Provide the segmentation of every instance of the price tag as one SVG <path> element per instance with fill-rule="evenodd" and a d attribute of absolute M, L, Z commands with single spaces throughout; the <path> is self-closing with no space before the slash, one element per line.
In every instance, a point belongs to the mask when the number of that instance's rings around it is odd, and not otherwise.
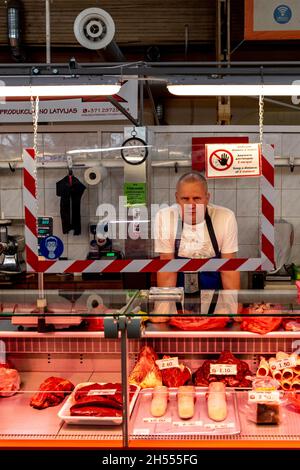
<path fill-rule="evenodd" d="M 229 422 L 227 423 L 207 423 L 203 426 L 206 428 L 211 429 L 230 429 L 235 427 L 235 423 L 233 422 Z"/>
<path fill-rule="evenodd" d="M 163 417 L 145 417 L 144 419 L 143 417 L 143 422 L 150 423 L 171 423 L 172 421 L 170 417 L 169 418 Z"/>
<path fill-rule="evenodd" d="M 280 393 L 277 389 L 272 391 L 249 391 L 248 394 L 248 401 L 249 403 L 268 402 L 273 402 L 280 403 Z"/>
<path fill-rule="evenodd" d="M 210 364 L 210 375 L 237 375 L 237 364 Z"/>
<path fill-rule="evenodd" d="M 201 426 L 203 425 L 203 421 L 176 421 L 172 424 L 176 427 L 184 427 L 197 426 Z"/>
<path fill-rule="evenodd" d="M 286 368 L 295 367 L 297 363 L 296 358 L 295 356 L 291 356 L 291 357 L 274 361 L 270 366 L 271 370 L 281 370 Z"/>
<path fill-rule="evenodd" d="M 117 389 L 106 389 L 104 390 L 90 390 L 87 394 L 87 396 L 91 396 L 108 395 L 114 395 L 117 391 Z"/>
<path fill-rule="evenodd" d="M 157 364 L 160 370 L 177 367 L 179 367 L 178 358 L 179 357 L 175 357 L 171 358 L 158 360 L 156 360 L 156 364 Z"/>
<path fill-rule="evenodd" d="M 149 435 L 150 433 L 150 429 L 148 428 L 137 428 L 133 430 L 133 434 L 136 435 Z"/>

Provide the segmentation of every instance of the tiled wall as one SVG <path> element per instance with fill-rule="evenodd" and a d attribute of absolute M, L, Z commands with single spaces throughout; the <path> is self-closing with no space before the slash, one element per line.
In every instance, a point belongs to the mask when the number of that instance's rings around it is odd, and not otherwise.
<path fill-rule="evenodd" d="M 123 186 L 123 168 L 113 168 L 108 171 L 108 175 L 103 182 L 96 186 L 87 185 L 81 200 L 81 220 L 82 232 L 80 236 L 74 236 L 72 231 L 63 235 L 60 214 L 60 198 L 56 196 L 56 182 L 67 175 L 67 169 L 62 168 L 56 169 L 46 168 L 42 169 L 38 168 L 38 214 L 53 217 L 54 234 L 61 238 L 65 247 L 63 256 L 73 259 L 85 259 L 88 252 L 90 238 L 88 228 L 89 222 L 96 219 L 96 212 L 98 205 L 104 202 L 108 202 L 118 206 L 118 197 L 122 194 Z M 8 229 L 11 235 L 23 233 L 24 217 L 22 186 L 22 172 L 19 168 L 12 172 L 8 167 L 0 169 L 0 210 L 1 216 L 13 219 L 13 225 Z M 99 134 L 95 132 L 80 133 L 40 133 L 38 137 L 38 149 L 40 157 L 48 157 L 52 155 L 64 156 L 67 150 L 78 148 L 93 148 L 99 146 Z M 20 161 L 22 157 L 22 148 L 27 147 L 32 147 L 33 143 L 32 134 L 16 134 L 0 135 L 0 161 Z M 119 146 L 123 134 L 114 132 L 103 132 L 100 138 L 104 147 Z M 72 174 L 84 183 L 84 169 L 75 169 Z M 113 158 L 120 155 L 112 152 L 103 153 L 103 158 Z M 78 156 L 77 160 L 82 162 L 83 156 Z M 93 158 L 95 154 L 88 156 Z"/>
<path fill-rule="evenodd" d="M 110 168 L 107 178 L 97 186 L 88 186 L 83 196 L 81 204 L 82 232 L 80 236 L 62 235 L 59 211 L 59 199 L 55 193 L 56 182 L 67 174 L 65 169 L 44 169 L 38 170 L 39 192 L 39 214 L 52 216 L 54 221 L 54 233 L 62 238 L 65 244 L 64 256 L 75 259 L 85 259 L 88 249 L 88 223 L 95 218 L 97 205 L 107 201 L 118 206 L 118 196 L 123 194 L 123 168 Z M 255 257 L 259 255 L 259 228 L 260 200 L 259 179 L 223 179 L 208 182 L 213 203 L 228 207 L 236 213 L 239 229 L 240 256 Z M 288 167 L 281 168 L 277 167 L 275 174 L 276 198 L 275 215 L 285 219 L 293 224 L 295 231 L 295 240 L 291 259 L 300 265 L 300 168 L 296 167 L 292 174 Z M 10 228 L 10 233 L 22 233 L 23 227 L 22 182 L 20 169 L 13 172 L 5 168 L 0 168 L 0 211 L 4 216 L 15 219 L 14 226 Z M 97 133 L 69 134 L 39 134 L 39 149 L 41 154 L 65 154 L 67 149 L 99 145 Z M 153 160 L 183 159 L 190 157 L 192 136 L 202 134 L 171 134 L 161 133 L 156 135 L 153 153 Z M 152 202 L 158 204 L 174 202 L 176 180 L 188 168 L 179 168 L 177 174 L 173 168 L 154 168 L 151 176 Z M 12 134 L 0 136 L 0 160 L 20 158 L 22 146 L 32 146 L 32 134 Z M 298 135 L 269 135 L 265 138 L 270 142 L 275 142 L 275 155 L 297 155 L 300 142 Z M 102 146 L 118 145 L 123 135 L 116 132 L 107 132 L 102 134 Z M 73 172 L 82 182 L 84 170 L 78 169 Z M 108 159 L 113 157 L 111 153 L 103 156 Z M 251 140 L 256 141 L 258 135 L 252 135 Z M 115 158 L 120 157 L 117 152 Z"/>

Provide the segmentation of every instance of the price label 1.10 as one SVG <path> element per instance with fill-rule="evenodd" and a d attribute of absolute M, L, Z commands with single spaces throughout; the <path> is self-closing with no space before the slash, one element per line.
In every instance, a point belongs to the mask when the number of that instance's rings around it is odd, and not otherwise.
<path fill-rule="evenodd" d="M 237 364 L 210 364 L 210 375 L 237 375 Z"/>

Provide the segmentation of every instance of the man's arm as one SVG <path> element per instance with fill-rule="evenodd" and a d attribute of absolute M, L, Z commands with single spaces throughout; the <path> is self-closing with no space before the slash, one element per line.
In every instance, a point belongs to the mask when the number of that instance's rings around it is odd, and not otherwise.
<path fill-rule="evenodd" d="M 177 283 L 177 273 L 169 272 L 158 272 L 157 275 L 157 286 L 160 287 L 175 287 Z M 160 259 L 165 260 L 169 260 L 174 259 L 174 254 L 172 253 L 160 253 Z"/>
<path fill-rule="evenodd" d="M 221 277 L 222 281 L 223 289 L 228 289 L 239 290 L 240 288 L 240 275 L 239 271 L 223 271 L 225 272 L 221 272 Z M 236 257 L 236 253 L 222 253 L 220 258 L 226 258 L 230 259 Z"/>

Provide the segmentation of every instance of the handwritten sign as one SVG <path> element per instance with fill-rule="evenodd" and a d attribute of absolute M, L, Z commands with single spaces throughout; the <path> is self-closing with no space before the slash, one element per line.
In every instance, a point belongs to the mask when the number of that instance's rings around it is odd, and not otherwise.
<path fill-rule="evenodd" d="M 157 364 L 160 370 L 177 367 L 179 367 L 178 358 L 179 357 L 175 357 L 171 358 L 158 360 L 156 360 L 156 364 Z"/>
<path fill-rule="evenodd" d="M 291 357 L 278 360 L 272 362 L 271 367 L 270 365 L 271 370 L 282 370 L 286 368 L 295 367 L 297 363 L 296 358 L 295 356 L 291 356 Z"/>
<path fill-rule="evenodd" d="M 210 429 L 214 430 L 215 429 L 231 429 L 235 427 L 235 423 L 233 422 L 229 422 L 227 423 L 208 423 L 204 424 L 204 427 Z"/>
<path fill-rule="evenodd" d="M 145 417 L 144 419 L 143 417 L 143 422 L 150 423 L 171 423 L 172 421 L 173 420 L 169 417 L 157 417 L 159 418 L 151 417 Z"/>
<path fill-rule="evenodd" d="M 203 421 L 174 421 L 173 424 L 176 427 L 184 427 L 197 426 L 201 426 L 203 425 Z"/>
<path fill-rule="evenodd" d="M 249 391 L 248 394 L 248 401 L 249 403 L 253 403 L 264 402 L 262 403 L 268 402 L 279 403 L 280 401 L 280 393 L 277 389 L 272 391 Z"/>
<path fill-rule="evenodd" d="M 107 389 L 105 390 L 90 390 L 87 394 L 87 396 L 96 396 L 109 395 L 113 395 L 118 391 L 115 389 Z"/>
<path fill-rule="evenodd" d="M 237 364 L 210 364 L 210 375 L 237 375 Z"/>

